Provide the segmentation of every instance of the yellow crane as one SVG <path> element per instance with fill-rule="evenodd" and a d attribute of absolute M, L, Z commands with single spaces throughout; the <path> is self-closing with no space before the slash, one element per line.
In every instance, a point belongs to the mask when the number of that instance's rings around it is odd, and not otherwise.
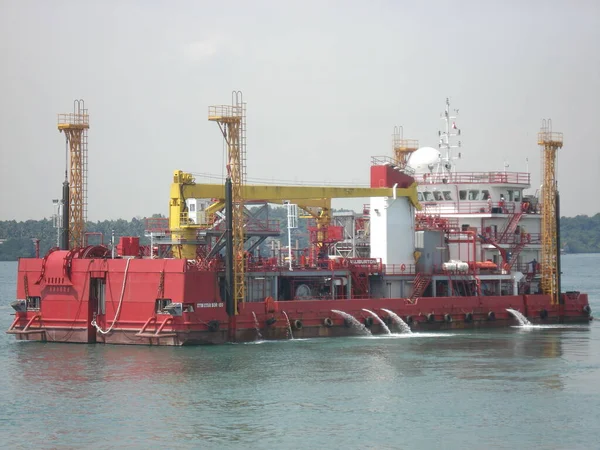
<path fill-rule="evenodd" d="M 188 259 L 194 259 L 196 255 L 196 235 L 199 230 L 206 229 L 206 225 L 195 223 L 189 220 L 185 200 L 193 198 L 216 199 L 214 203 L 208 207 L 206 212 L 208 216 L 224 207 L 225 189 L 224 184 L 197 184 L 192 174 L 178 170 L 174 172 L 170 193 L 169 224 L 173 242 L 178 250 L 174 252 L 176 257 Z M 364 188 L 317 186 L 285 186 L 263 185 L 244 185 L 241 191 L 241 197 L 247 201 L 255 201 L 259 200 L 271 203 L 282 203 L 287 200 L 297 203 L 299 208 L 309 212 L 314 216 L 318 216 L 325 223 L 329 224 L 330 220 L 331 202 L 332 198 L 351 198 L 390 197 L 394 196 L 394 188 Z M 406 188 L 397 188 L 395 193 L 396 197 L 407 197 L 416 208 L 421 209 L 417 199 L 417 182 Z M 236 312 L 238 306 L 244 301 L 243 297 L 238 297 L 234 303 Z"/>
<path fill-rule="evenodd" d="M 559 251 L 558 244 L 557 224 L 558 216 L 556 174 L 557 150 L 563 146 L 563 133 L 552 132 L 552 124 L 550 119 L 544 120 L 538 136 L 538 144 L 542 149 L 543 171 L 543 183 L 541 191 L 541 213 L 542 217 L 541 230 L 542 236 L 541 267 L 541 286 L 543 293 L 551 296 L 553 304 L 558 304 L 560 297 Z"/>
<path fill-rule="evenodd" d="M 69 210 L 69 224 L 64 223 L 62 227 L 68 227 L 70 239 L 69 248 L 84 247 L 85 224 L 87 217 L 87 131 L 89 127 L 89 116 L 83 100 L 74 100 L 74 113 L 58 114 L 58 131 L 65 133 L 69 152 L 69 205 L 62 205 Z"/>

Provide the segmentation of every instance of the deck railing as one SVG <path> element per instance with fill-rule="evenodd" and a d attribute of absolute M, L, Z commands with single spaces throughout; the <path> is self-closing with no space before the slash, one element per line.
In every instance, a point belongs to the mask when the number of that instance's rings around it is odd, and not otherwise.
<path fill-rule="evenodd" d="M 521 204 L 517 202 L 504 202 L 470 201 L 422 201 L 423 211 L 427 214 L 487 214 L 491 213 L 500 214 L 510 214 L 521 210 Z"/>
<path fill-rule="evenodd" d="M 530 185 L 530 174 L 526 172 L 454 172 L 452 173 L 417 174 L 416 179 L 421 184 L 447 184 L 451 183 L 474 184 L 509 184 Z"/>

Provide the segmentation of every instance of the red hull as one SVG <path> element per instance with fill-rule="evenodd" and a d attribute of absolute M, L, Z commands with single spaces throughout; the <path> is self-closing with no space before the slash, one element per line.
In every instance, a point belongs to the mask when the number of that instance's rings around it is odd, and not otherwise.
<path fill-rule="evenodd" d="M 419 331 L 503 327 L 518 324 L 506 308 L 518 310 L 535 323 L 587 323 L 591 318 L 586 294 L 563 295 L 564 305 L 552 305 L 550 297 L 545 295 L 528 295 L 453 297 L 420 297 L 412 304 L 408 299 L 396 298 L 327 300 L 320 299 L 245 303 L 235 321 L 230 322 L 219 294 L 217 273 L 209 271 L 201 271 L 188 267 L 185 260 L 167 259 L 113 259 L 68 259 L 66 251 L 56 251 L 44 259 L 23 259 L 19 261 L 17 299 L 40 299 L 28 305 L 27 311 L 16 313 L 15 320 L 8 331 L 18 339 L 63 342 L 161 345 L 217 344 L 234 341 L 238 342 L 255 341 L 257 336 L 256 323 L 264 339 L 287 339 L 288 325 L 284 312 L 288 315 L 295 338 L 305 338 L 357 335 L 357 330 L 347 326 L 343 318 L 331 310 L 341 310 L 365 324 L 370 316 L 362 308 L 376 312 L 384 321 L 389 317 L 381 308 L 389 309 L 410 323 L 412 330 Z M 157 312 L 157 301 L 168 299 L 183 306 L 181 316 Z M 373 324 L 371 329 L 374 335 L 384 332 L 378 324 Z M 101 330 L 112 330 L 104 335 L 92 323 L 94 319 Z M 102 296 L 97 293 L 100 284 L 103 288 Z"/>

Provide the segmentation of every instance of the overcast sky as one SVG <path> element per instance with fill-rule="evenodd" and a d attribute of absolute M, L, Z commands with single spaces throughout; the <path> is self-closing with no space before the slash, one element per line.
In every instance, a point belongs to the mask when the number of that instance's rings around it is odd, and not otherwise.
<path fill-rule="evenodd" d="M 559 155 L 559 180 L 563 215 L 600 213 L 600 151 L 597 146 L 600 123 L 600 1 L 568 1 L 327 1 L 16 1 L 0 0 L 0 154 L 0 219 L 38 219 L 52 215 L 52 198 L 59 198 L 64 169 L 64 138 L 56 129 L 56 113 L 72 111 L 74 98 L 83 98 L 90 113 L 89 148 L 89 215 L 90 220 L 126 218 L 167 212 L 173 169 L 221 175 L 223 145 L 217 125 L 207 121 L 207 105 L 230 103 L 232 89 L 242 89 L 248 112 L 248 178 L 313 182 L 368 183 L 370 156 L 391 154 L 390 137 L 395 125 L 403 125 L 405 137 L 418 139 L 422 145 L 436 146 L 446 96 L 459 111 L 463 146 L 460 170 L 502 170 L 505 159 L 513 171 L 525 171 L 527 157 L 535 186 L 540 184 L 540 152 L 535 139 L 542 118 L 552 118 L 555 131 L 563 131 L 565 144 Z"/>

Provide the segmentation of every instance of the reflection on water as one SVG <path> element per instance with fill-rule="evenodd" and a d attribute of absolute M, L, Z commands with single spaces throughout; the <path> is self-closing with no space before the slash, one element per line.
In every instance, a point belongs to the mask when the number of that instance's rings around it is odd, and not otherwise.
<path fill-rule="evenodd" d="M 175 448 L 236 448 L 277 447 L 356 448 L 367 440 L 375 448 L 439 448 L 442 441 L 447 448 L 464 448 L 466 436 L 480 436 L 485 429 L 485 448 L 595 448 L 595 434 L 581 431 L 597 429 L 597 412 L 600 408 L 600 328 L 595 322 L 589 327 L 519 327 L 496 330 L 460 331 L 330 339 L 304 339 L 204 347 L 171 348 L 16 342 L 9 335 L 0 335 L 0 439 L 6 449 L 18 447 L 27 435 L 27 447 L 74 448 L 129 448 L 152 447 Z M 0 299 L 14 297 L 10 271 L 0 263 Z M 0 327 L 7 329 L 11 318 L 7 304 L 0 303 Z M 591 298 L 592 307 L 600 311 L 600 296 Z"/>

